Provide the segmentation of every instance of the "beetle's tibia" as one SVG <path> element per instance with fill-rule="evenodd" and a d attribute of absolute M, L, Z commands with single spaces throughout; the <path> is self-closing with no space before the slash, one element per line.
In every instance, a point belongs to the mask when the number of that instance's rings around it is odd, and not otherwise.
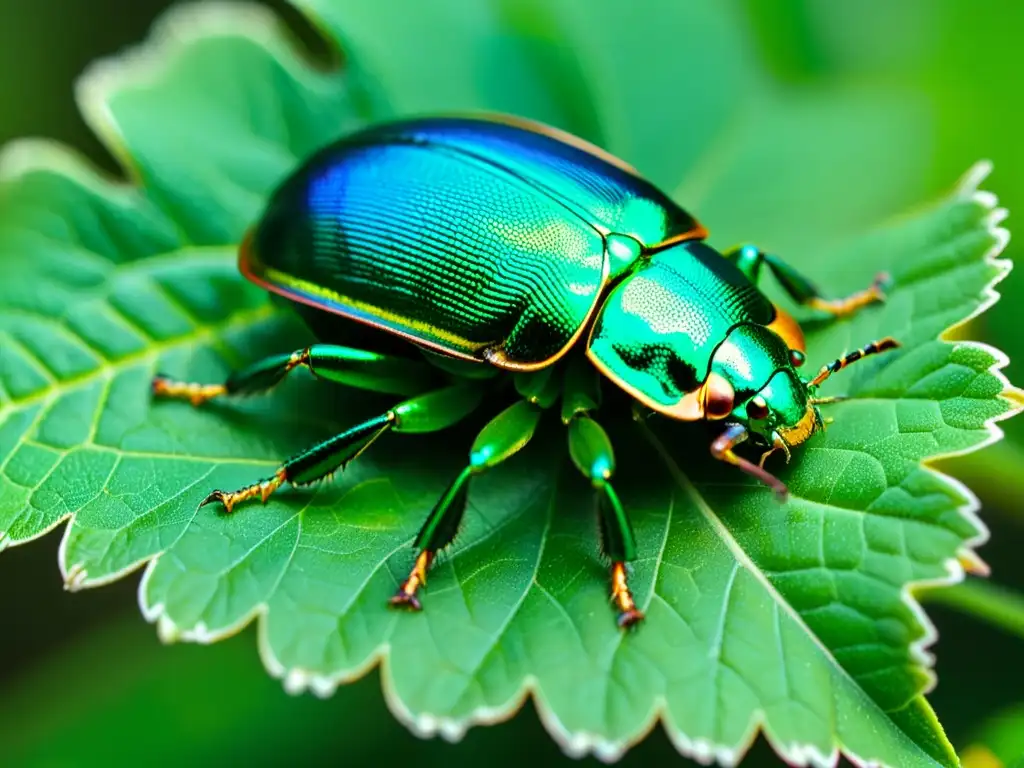
<path fill-rule="evenodd" d="M 400 586 L 397 592 L 389 601 L 390 605 L 417 611 L 421 610 L 422 606 L 416 594 L 419 588 L 426 585 L 426 574 L 435 556 L 434 552 L 427 550 L 420 552 L 409 575 Z"/>
<path fill-rule="evenodd" d="M 474 473 L 471 467 L 462 470 L 435 505 L 416 537 L 415 546 L 419 549 L 435 552 L 448 546 L 454 539 L 460 527 L 465 513 L 469 482 Z"/>
<path fill-rule="evenodd" d="M 828 300 L 818 296 L 811 298 L 804 303 L 811 308 L 827 312 L 837 317 L 845 317 L 868 305 L 885 300 L 886 296 L 885 292 L 892 280 L 887 273 L 879 273 L 867 289 L 857 292 L 843 299 Z"/>
<path fill-rule="evenodd" d="M 258 497 L 264 503 L 287 479 L 284 468 L 280 468 L 274 476 L 237 491 L 229 492 L 218 490 L 214 491 L 201 502 L 200 507 L 219 502 L 223 507 L 225 512 L 230 514 L 239 503 Z"/>
<path fill-rule="evenodd" d="M 766 264 L 779 283 L 792 298 L 803 305 L 840 317 L 848 316 L 867 305 L 885 300 L 887 290 L 892 280 L 887 272 L 878 274 L 868 288 L 841 299 L 832 300 L 826 299 L 819 289 L 805 276 L 777 256 L 761 251 L 752 245 L 745 245 L 724 253 L 724 256 L 735 264 L 752 282 L 757 283 L 762 264 Z"/>
<path fill-rule="evenodd" d="M 541 407 L 522 399 L 500 413 L 479 432 L 470 450 L 469 463 L 452 482 L 438 501 L 422 526 L 414 542 L 419 554 L 410 574 L 390 601 L 391 605 L 419 610 L 421 606 L 416 594 L 426 581 L 426 572 L 438 551 L 450 545 L 457 535 L 466 511 L 470 479 L 507 459 L 524 447 L 534 434 L 541 414 Z M 453 412 L 465 410 L 467 393 L 457 386 L 433 396 L 424 396 L 417 407 L 400 413 L 399 420 L 419 411 L 433 412 L 443 405 L 443 412 L 454 408 Z M 478 398 L 469 400 L 474 407 Z M 428 404 L 425 397 L 435 397 Z"/>
<path fill-rule="evenodd" d="M 281 382 L 287 374 L 299 366 L 308 365 L 308 349 L 277 355 L 264 358 L 230 375 L 225 383 L 227 393 L 233 395 L 260 394 L 271 390 Z"/>
<path fill-rule="evenodd" d="M 644 614 L 636 606 L 632 593 L 628 586 L 626 567 L 625 563 L 621 561 L 616 561 L 612 564 L 611 573 L 611 580 L 612 584 L 611 595 L 619 612 L 617 623 L 620 628 L 628 628 L 634 626 L 644 618 Z"/>
<path fill-rule="evenodd" d="M 286 482 L 294 486 L 306 485 L 325 479 L 356 457 L 392 426 L 396 417 L 391 411 L 363 422 L 348 430 L 288 459 L 273 477 L 234 492 L 214 491 L 202 502 L 201 506 L 217 502 L 222 504 L 226 512 L 230 513 L 239 503 L 258 497 L 265 503 L 271 494 Z"/>
<path fill-rule="evenodd" d="M 395 423 L 394 411 L 389 411 L 384 414 L 367 420 L 294 456 L 286 461 L 283 467 L 287 481 L 294 485 L 307 485 L 324 479 L 345 466 L 359 455 Z"/>
<path fill-rule="evenodd" d="M 788 488 L 780 480 L 757 464 L 749 461 L 735 454 L 733 449 L 748 438 L 748 432 L 744 426 L 737 424 L 732 424 L 727 427 L 719 437 L 714 440 L 711 446 L 711 452 L 714 458 L 727 462 L 759 480 L 766 485 L 773 489 L 779 501 L 784 502 L 788 497 Z"/>
<path fill-rule="evenodd" d="M 814 379 L 809 382 L 808 386 L 814 388 L 818 386 L 833 374 L 843 369 L 852 363 L 869 356 L 881 353 L 901 346 L 897 340 L 891 337 L 885 337 L 852 352 L 822 367 Z"/>
<path fill-rule="evenodd" d="M 315 376 L 348 386 L 389 394 L 410 395 L 423 391 L 436 378 L 432 367 L 422 362 L 338 345 L 319 344 L 294 352 L 270 356 L 259 360 L 231 374 L 223 384 L 209 385 L 177 381 L 158 374 L 152 382 L 152 391 L 156 396 L 188 400 L 196 407 L 215 397 L 226 395 L 247 395 L 264 393 L 274 388 L 292 371 L 299 367 L 307 367 Z"/>
<path fill-rule="evenodd" d="M 389 602 L 393 606 L 421 610 L 421 604 L 417 596 L 417 591 L 426 584 L 426 574 L 438 551 L 445 548 L 453 541 L 457 534 L 465 514 L 469 480 L 475 473 L 471 467 L 466 467 L 454 480 L 439 500 L 422 526 L 415 540 L 414 544 L 419 553 L 409 575 Z"/>
<path fill-rule="evenodd" d="M 213 398 L 227 394 L 227 388 L 223 385 L 207 385 L 196 383 L 178 381 L 159 374 L 153 378 L 151 386 L 153 395 L 162 398 L 187 400 L 194 406 L 199 406 Z"/>
<path fill-rule="evenodd" d="M 637 553 L 634 533 L 629 519 L 618 497 L 610 483 L 605 482 L 600 485 L 598 493 L 598 503 L 602 553 L 613 561 L 633 561 L 636 557 Z"/>

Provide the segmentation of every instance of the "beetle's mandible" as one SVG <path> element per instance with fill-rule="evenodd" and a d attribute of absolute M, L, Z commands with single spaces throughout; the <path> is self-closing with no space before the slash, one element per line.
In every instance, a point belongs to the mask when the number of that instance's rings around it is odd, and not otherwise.
<path fill-rule="evenodd" d="M 801 327 L 756 287 L 765 266 L 792 298 L 807 307 L 841 317 L 884 298 L 885 276 L 846 299 L 830 300 L 780 258 L 748 245 L 721 254 L 707 244 L 703 226 L 624 162 L 566 133 L 515 118 L 436 117 L 378 125 L 350 136 L 317 152 L 279 186 L 240 249 L 240 269 L 248 279 L 295 304 L 316 330 L 323 313 L 365 323 L 410 342 L 407 356 L 342 346 L 323 331 L 313 347 L 259 361 L 218 384 L 196 384 L 156 376 L 153 393 L 201 404 L 211 398 L 267 391 L 299 366 L 326 380 L 396 396 L 394 407 L 285 461 L 274 475 L 238 491 L 214 491 L 204 503 L 218 502 L 228 512 L 245 499 L 266 499 L 284 483 L 299 486 L 322 480 L 346 465 L 384 433 L 441 431 L 469 415 L 510 375 L 521 398 L 486 424 L 471 447 L 467 463 L 430 512 L 416 540 L 417 556 L 391 604 L 420 609 L 418 594 L 437 552 L 452 543 L 464 514 L 469 480 L 512 456 L 531 439 L 543 413 L 559 403 L 573 462 L 595 488 L 619 626 L 630 626 L 642 618 L 627 583 L 627 564 L 638 555 L 629 518 L 613 487 L 614 456 L 609 438 L 593 416 L 605 378 L 647 408 L 671 419 L 720 423 L 710 454 L 758 478 L 784 500 L 786 487 L 762 466 L 771 452 L 788 453 L 823 427 L 816 390 L 828 376 L 862 357 L 899 346 L 891 337 L 875 341 L 804 378 L 798 371 L 806 355 Z M 762 448 L 758 464 L 735 451 L 744 441 Z"/>

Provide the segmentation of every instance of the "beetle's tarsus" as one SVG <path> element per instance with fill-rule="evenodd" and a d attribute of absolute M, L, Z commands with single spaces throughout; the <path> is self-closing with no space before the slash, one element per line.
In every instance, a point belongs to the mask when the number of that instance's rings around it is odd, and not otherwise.
<path fill-rule="evenodd" d="M 214 398 L 227 394 L 227 388 L 223 385 L 207 385 L 175 380 L 161 374 L 156 374 L 152 380 L 151 385 L 151 391 L 155 397 L 171 399 L 188 400 L 192 405 L 197 407 Z"/>
<path fill-rule="evenodd" d="M 200 507 L 215 503 L 221 503 L 226 514 L 230 514 L 238 504 L 257 497 L 265 504 L 269 498 L 286 480 L 285 469 L 280 469 L 272 478 L 264 480 L 234 492 L 227 492 L 220 490 L 216 490 L 211 493 L 200 503 Z"/>
<path fill-rule="evenodd" d="M 424 550 L 419 553 L 409 575 L 401 585 L 395 595 L 390 598 L 389 605 L 393 607 L 404 608 L 415 611 L 422 611 L 422 605 L 417 596 L 417 591 L 426 585 L 426 574 L 435 556 L 434 551 Z"/>
<path fill-rule="evenodd" d="M 611 593 L 611 598 L 615 603 L 619 611 L 616 624 L 623 629 L 634 626 L 644 619 L 644 613 L 637 608 L 632 594 L 628 586 L 625 562 L 617 561 L 612 564 L 611 573 L 612 588 Z"/>
<path fill-rule="evenodd" d="M 860 309 L 874 303 L 885 302 L 888 290 L 892 284 L 891 276 L 886 271 L 876 275 L 872 283 L 868 288 L 841 299 L 829 300 L 819 297 L 811 298 L 807 303 L 811 308 L 827 312 L 838 318 L 848 317 Z"/>

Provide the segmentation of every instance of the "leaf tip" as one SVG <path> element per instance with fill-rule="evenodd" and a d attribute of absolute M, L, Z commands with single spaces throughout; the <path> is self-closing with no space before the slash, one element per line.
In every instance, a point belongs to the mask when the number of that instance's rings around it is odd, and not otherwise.
<path fill-rule="evenodd" d="M 157 627 L 157 634 L 160 641 L 165 644 L 171 644 L 177 642 L 182 639 L 182 633 L 175 623 L 167 617 L 166 613 L 163 612 L 163 606 L 157 606 L 162 610 L 156 623 Z"/>
<path fill-rule="evenodd" d="M 981 185 L 993 171 L 994 165 L 992 161 L 988 159 L 982 159 L 975 162 L 961 178 L 956 188 L 961 194 L 969 196 L 978 193 Z"/>

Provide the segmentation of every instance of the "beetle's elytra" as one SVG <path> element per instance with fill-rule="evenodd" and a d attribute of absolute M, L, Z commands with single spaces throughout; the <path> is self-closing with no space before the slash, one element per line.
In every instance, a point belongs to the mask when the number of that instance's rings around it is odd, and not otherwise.
<path fill-rule="evenodd" d="M 705 243 L 706 229 L 623 161 L 558 130 L 516 119 L 429 118 L 382 125 L 351 135 L 315 154 L 279 186 L 240 249 L 240 268 L 248 279 L 294 302 L 374 326 L 411 341 L 409 358 L 340 346 L 325 338 L 310 348 L 261 360 L 218 385 L 192 384 L 156 376 L 153 393 L 201 403 L 214 397 L 266 391 L 300 365 L 322 378 L 405 398 L 391 409 L 287 460 L 272 477 L 235 492 L 215 491 L 203 503 L 218 502 L 229 512 L 244 499 L 266 498 L 283 484 L 305 485 L 325 478 L 362 453 L 384 432 L 429 432 L 449 427 L 486 402 L 497 375 L 511 371 L 522 399 L 493 418 L 474 441 L 465 467 L 431 511 L 416 540 L 417 558 L 391 604 L 419 609 L 418 591 L 437 552 L 452 542 L 465 510 L 469 479 L 509 458 L 529 441 L 543 413 L 559 401 L 574 464 L 592 482 L 599 500 L 604 554 L 612 561 L 612 593 L 623 627 L 643 618 L 628 588 L 626 566 L 637 554 L 629 519 L 611 484 L 615 464 L 610 440 L 591 414 L 600 404 L 600 375 L 644 405 L 671 419 L 722 423 L 710 453 L 758 478 L 784 497 L 787 489 L 761 466 L 770 453 L 800 444 L 823 426 L 814 392 L 827 376 L 862 357 L 898 346 L 892 338 L 875 341 L 805 378 L 797 372 L 806 352 L 800 326 L 756 288 L 764 264 L 795 301 L 838 317 L 883 299 L 883 275 L 859 294 L 831 302 L 782 260 L 748 245 L 722 254 Z M 744 440 L 763 448 L 760 464 L 733 451 Z"/>

